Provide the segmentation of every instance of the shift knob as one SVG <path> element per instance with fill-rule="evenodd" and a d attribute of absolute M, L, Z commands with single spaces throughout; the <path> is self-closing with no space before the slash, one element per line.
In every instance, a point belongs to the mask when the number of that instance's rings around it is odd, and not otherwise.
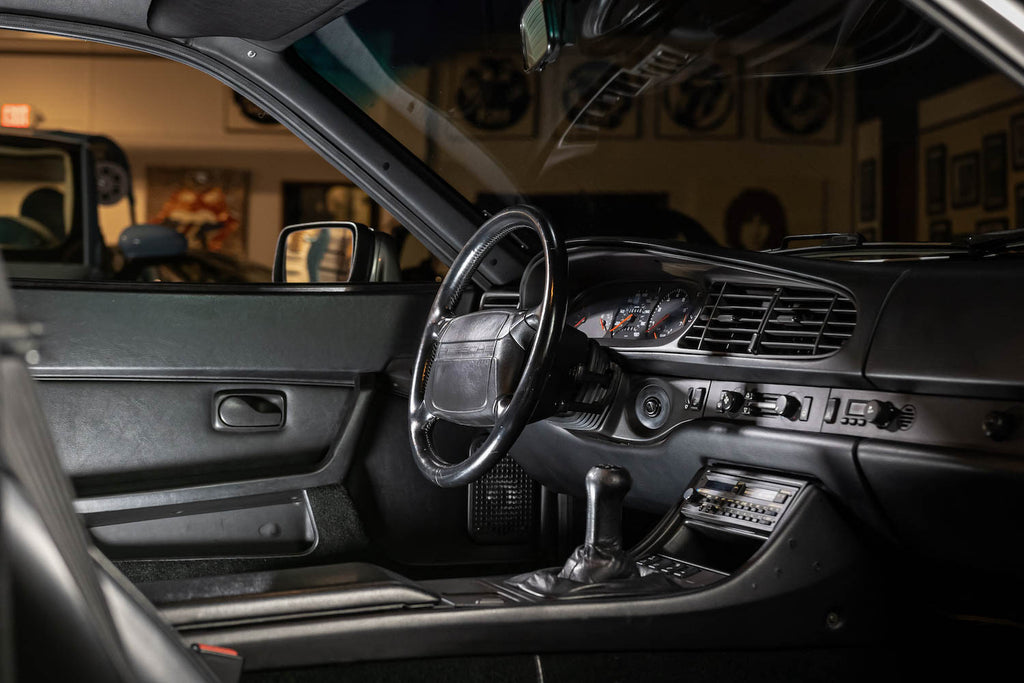
<path fill-rule="evenodd" d="M 636 564 L 622 549 L 622 503 L 632 484 L 632 478 L 625 468 L 608 465 L 600 465 L 590 469 L 586 477 L 587 505 L 586 542 L 576 549 L 559 572 L 558 577 L 580 583 L 589 584 L 630 578 L 638 575 Z"/>
<path fill-rule="evenodd" d="M 619 551 L 622 547 L 622 503 L 632 484 L 631 476 L 626 468 L 610 465 L 599 465 L 590 469 L 586 477 L 587 505 L 587 518 L 585 544 L 598 547 L 609 552 Z"/>

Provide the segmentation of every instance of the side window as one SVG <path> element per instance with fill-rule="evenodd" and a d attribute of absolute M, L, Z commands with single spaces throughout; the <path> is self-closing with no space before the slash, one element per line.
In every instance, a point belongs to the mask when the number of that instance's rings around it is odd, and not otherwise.
<path fill-rule="evenodd" d="M 432 281 L 443 274 L 443 265 L 379 205 L 258 107 L 204 73 L 165 59 L 82 41 L 0 30 L 0 245 L 10 274 L 17 277 L 158 282 L 240 283 L 270 281 L 278 237 L 284 226 L 321 221 L 355 221 L 384 234 L 397 266 L 392 272 L 406 281 Z M 340 239 L 317 239 L 306 234 L 289 241 L 305 261 L 323 254 L 324 266 L 312 269 L 322 278 L 347 280 L 352 245 Z"/>

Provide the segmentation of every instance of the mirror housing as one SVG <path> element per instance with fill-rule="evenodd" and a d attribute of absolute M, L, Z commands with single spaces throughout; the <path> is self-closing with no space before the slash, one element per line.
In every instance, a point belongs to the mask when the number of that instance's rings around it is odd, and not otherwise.
<path fill-rule="evenodd" d="M 363 224 L 346 221 L 319 221 L 289 226 L 280 233 L 276 251 L 272 278 L 274 283 L 310 283 L 381 282 L 400 280 L 397 253 L 390 235 L 376 231 Z"/>
<path fill-rule="evenodd" d="M 176 257 L 186 253 L 188 246 L 186 237 L 170 227 L 162 224 L 137 224 L 125 228 L 119 236 L 118 244 L 126 260 Z"/>
<path fill-rule="evenodd" d="M 567 42 L 564 17 L 568 9 L 568 3 L 561 0 L 531 0 L 522 13 L 520 23 L 521 45 L 525 72 L 539 71 L 557 59 L 561 48 Z"/>

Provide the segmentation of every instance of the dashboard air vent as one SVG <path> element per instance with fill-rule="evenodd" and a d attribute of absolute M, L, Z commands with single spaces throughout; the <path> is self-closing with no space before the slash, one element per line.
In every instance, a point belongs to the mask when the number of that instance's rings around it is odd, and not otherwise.
<path fill-rule="evenodd" d="M 706 302 L 698 318 L 680 343 L 681 348 L 720 354 L 754 355 L 776 357 L 822 356 L 837 351 L 852 334 L 856 323 L 856 311 L 852 299 L 826 290 L 718 281 L 711 285 Z"/>

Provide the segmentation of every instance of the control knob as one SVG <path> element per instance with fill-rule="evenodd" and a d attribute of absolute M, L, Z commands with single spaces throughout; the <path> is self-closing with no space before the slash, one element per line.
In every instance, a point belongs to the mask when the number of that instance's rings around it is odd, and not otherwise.
<path fill-rule="evenodd" d="M 721 412 L 734 413 L 738 411 L 743 403 L 743 397 L 739 392 L 731 391 L 722 391 L 716 408 Z"/>
<path fill-rule="evenodd" d="M 796 417 L 800 410 L 801 406 L 799 401 L 794 397 L 787 395 L 781 395 L 776 400 L 774 409 L 775 414 L 790 419 Z"/>
<path fill-rule="evenodd" d="M 865 405 L 864 419 L 880 428 L 887 428 L 900 414 L 900 410 L 891 403 L 886 401 L 871 400 Z"/>

